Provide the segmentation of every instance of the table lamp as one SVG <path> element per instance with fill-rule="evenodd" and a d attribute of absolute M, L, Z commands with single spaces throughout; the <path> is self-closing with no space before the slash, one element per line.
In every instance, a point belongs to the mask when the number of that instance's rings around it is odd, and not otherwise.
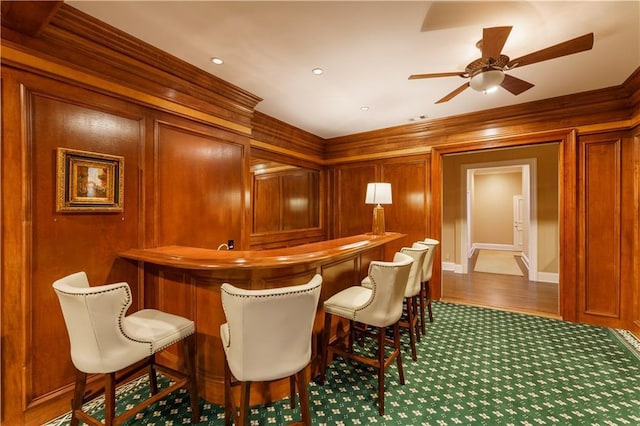
<path fill-rule="evenodd" d="M 384 210 L 381 204 L 391 204 L 392 202 L 391 183 L 368 183 L 365 202 L 367 204 L 375 204 L 376 206 L 373 211 L 373 218 L 372 235 L 385 235 L 385 229 Z"/>

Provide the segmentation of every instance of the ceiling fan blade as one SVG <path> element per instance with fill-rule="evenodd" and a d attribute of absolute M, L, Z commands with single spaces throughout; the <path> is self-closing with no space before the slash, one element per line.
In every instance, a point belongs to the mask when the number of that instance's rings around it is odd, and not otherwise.
<path fill-rule="evenodd" d="M 512 60 L 506 65 L 510 68 L 516 66 L 522 67 L 523 66 L 548 60 L 585 51 L 589 50 L 593 47 L 594 37 L 594 33 L 590 33 L 555 45 L 523 56 Z"/>
<path fill-rule="evenodd" d="M 511 25 L 502 27 L 483 28 L 483 37 L 481 42 L 482 54 L 483 59 L 488 60 L 491 58 L 494 60 L 498 59 L 512 29 Z"/>
<path fill-rule="evenodd" d="M 410 75 L 408 79 L 410 80 L 417 79 L 434 78 L 443 77 L 456 76 L 465 77 L 465 73 L 463 72 L 447 72 L 443 73 L 420 74 L 418 74 Z"/>
<path fill-rule="evenodd" d="M 469 82 L 465 82 L 462 86 L 459 87 L 436 102 L 435 101 L 436 104 L 446 102 L 450 100 L 462 92 L 469 87 Z"/>
<path fill-rule="evenodd" d="M 504 79 L 500 85 L 500 86 L 508 91 L 514 95 L 518 95 L 531 88 L 535 86 L 528 82 L 512 76 L 505 73 Z"/>

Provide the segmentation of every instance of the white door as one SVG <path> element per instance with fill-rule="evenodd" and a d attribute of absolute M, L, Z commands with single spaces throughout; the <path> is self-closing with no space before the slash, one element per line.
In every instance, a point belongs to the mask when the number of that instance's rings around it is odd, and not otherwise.
<path fill-rule="evenodd" d="M 525 208 L 524 197 L 521 195 L 514 195 L 513 198 L 513 217 L 514 223 L 513 230 L 514 228 L 513 241 L 514 247 L 516 251 L 523 251 L 524 237 L 523 239 L 524 229 L 524 222 Z"/>

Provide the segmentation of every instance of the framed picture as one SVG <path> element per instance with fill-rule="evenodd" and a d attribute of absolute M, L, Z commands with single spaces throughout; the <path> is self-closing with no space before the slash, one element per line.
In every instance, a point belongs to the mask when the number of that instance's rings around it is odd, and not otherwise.
<path fill-rule="evenodd" d="M 57 148 L 56 208 L 56 212 L 123 212 L 124 192 L 124 157 L 106 154 L 62 148 Z"/>

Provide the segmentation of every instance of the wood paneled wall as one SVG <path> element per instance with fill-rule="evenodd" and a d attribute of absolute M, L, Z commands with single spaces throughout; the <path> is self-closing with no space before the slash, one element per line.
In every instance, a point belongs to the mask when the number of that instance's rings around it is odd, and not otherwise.
<path fill-rule="evenodd" d="M 634 209 L 638 183 L 634 179 L 634 161 L 638 146 L 629 133 L 612 133 L 580 137 L 579 152 L 579 255 L 580 262 L 578 266 L 580 284 L 578 295 L 579 321 L 618 327 L 624 318 L 632 318 L 633 303 L 623 303 L 633 300 L 634 287 L 632 283 L 636 279 L 636 292 L 638 275 L 634 276 L 634 270 L 638 261 L 637 251 L 634 258 L 634 242 L 637 238 L 637 203 Z"/>
<path fill-rule="evenodd" d="M 300 230 L 319 227 L 319 172 L 303 169 L 296 169 L 283 172 L 262 174 L 253 176 L 253 221 L 252 232 L 259 233 Z"/>
<path fill-rule="evenodd" d="M 419 155 L 333 166 L 331 170 L 331 203 L 332 231 L 331 238 L 337 238 L 371 231 L 374 205 L 364 204 L 367 182 L 390 182 L 392 189 L 392 204 L 383 206 L 385 213 L 385 230 L 407 234 L 405 238 L 388 245 L 386 254 L 387 260 L 391 260 L 395 251 L 416 241 L 425 239 L 429 234 L 430 206 L 428 202 L 430 196 L 429 183 L 429 172 L 430 168 L 429 155 Z"/>
<path fill-rule="evenodd" d="M 117 253 L 128 248 L 175 243 L 211 247 L 232 238 L 245 247 L 340 237 L 370 231 L 373 206 L 363 204 L 367 182 L 391 181 L 395 200 L 385 208 L 387 229 L 408 234 L 398 247 L 428 236 L 439 237 L 441 222 L 442 154 L 519 145 L 538 140 L 539 133 L 563 133 L 560 156 L 561 274 L 562 313 L 565 319 L 631 329 L 640 337 L 640 68 L 621 86 L 553 99 L 338 138 L 327 141 L 254 111 L 260 99 L 85 15 L 65 4 L 41 2 L 42 13 L 29 12 L 28 2 L 13 2 L 9 8 L 2 7 L 2 147 L 0 165 L 2 199 L 0 280 L 2 345 L 1 422 L 8 424 L 39 424 L 67 410 L 72 377 L 66 333 L 51 282 L 68 273 L 86 269 L 92 282 L 130 281 L 135 298 L 132 310 L 153 302 L 154 294 L 144 294 L 137 265 L 118 259 Z M 251 239 L 251 188 L 248 158 L 255 147 L 321 170 L 321 228 Z M 123 213 L 55 213 L 55 148 L 60 146 L 125 156 L 125 205 Z M 435 298 L 439 295 L 440 255 L 437 251 L 433 282 Z M 188 300 L 175 300 L 166 310 L 188 313 Z M 184 277 L 162 277 L 166 292 Z"/>
<path fill-rule="evenodd" d="M 184 122 L 181 126 L 168 122 L 158 122 L 155 127 L 154 158 L 152 179 L 147 181 L 150 192 L 148 203 L 155 200 L 154 212 L 155 218 L 147 223 L 156 224 L 157 230 L 156 240 L 152 242 L 151 246 L 179 245 L 208 248 L 215 248 L 232 238 L 240 244 L 249 236 L 243 222 L 248 208 L 245 204 L 244 190 L 247 185 L 244 180 L 248 169 L 248 157 L 245 144 L 231 142 L 211 129 L 203 129 L 199 132 L 195 126 Z"/>
<path fill-rule="evenodd" d="M 75 380 L 73 372 L 69 367 L 70 355 L 68 351 L 51 351 L 67 338 L 57 298 L 50 287 L 54 279 L 82 270 L 86 271 L 91 282 L 131 281 L 135 311 L 141 307 L 140 290 L 136 285 L 136 267 L 117 258 L 117 251 L 139 244 L 138 212 L 140 207 L 138 166 L 140 159 L 139 142 L 143 133 L 142 111 L 119 102 L 113 102 L 80 89 L 50 84 L 37 78 L 22 80 L 24 97 L 21 109 L 28 119 L 29 130 L 25 141 L 24 168 L 20 167 L 21 163 L 4 163 L 4 171 L 11 174 L 3 176 L 3 192 L 15 190 L 16 177 L 25 176 L 26 214 L 31 220 L 25 223 L 29 237 L 22 254 L 27 263 L 25 295 L 26 319 L 30 325 L 30 349 L 27 353 L 25 376 L 29 403 L 34 403 Z M 62 147 L 123 156 L 125 166 L 124 211 L 120 213 L 57 213 L 55 207 L 56 150 Z M 16 88 L 15 78 L 3 75 L 3 82 Z M 14 142 L 3 138 L 3 147 Z"/>
<path fill-rule="evenodd" d="M 177 244 L 213 248 L 230 239 L 248 242 L 247 211 L 248 137 L 73 86 L 6 67 L 2 67 L 3 113 L 2 193 L 3 221 L 2 269 L 3 387 L 11 383 L 11 389 L 22 389 L 23 393 L 3 392 L 5 406 L 14 407 L 14 412 L 6 410 L 8 420 L 29 407 L 27 422 L 39 422 L 51 417 L 47 404 L 54 404 L 60 412 L 67 409 L 67 391 L 75 376 L 70 361 L 66 331 L 57 299 L 50 285 L 55 279 L 80 270 L 86 271 L 92 284 L 126 281 L 131 285 L 134 301 L 131 311 L 140 309 L 147 304 L 136 263 L 120 259 L 117 253 L 133 247 Z M 120 213 L 56 212 L 56 151 L 60 147 L 124 156 L 124 211 Z M 174 306 L 162 307 L 170 312 L 186 314 L 178 298 Z M 24 370 L 10 367 L 24 365 Z"/>

